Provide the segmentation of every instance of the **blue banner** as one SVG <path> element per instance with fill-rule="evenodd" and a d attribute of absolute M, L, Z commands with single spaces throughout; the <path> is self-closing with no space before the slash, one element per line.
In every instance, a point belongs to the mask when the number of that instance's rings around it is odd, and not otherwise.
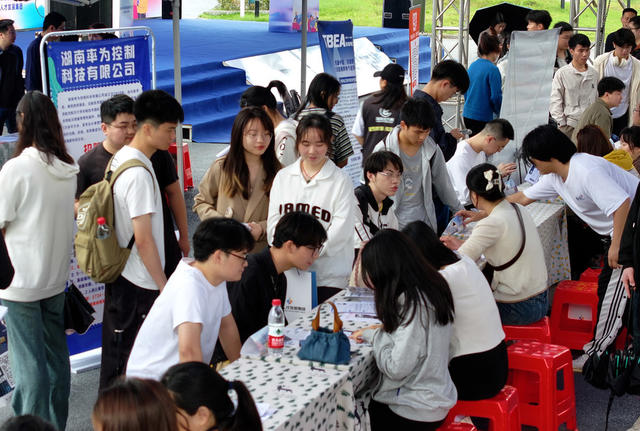
<path fill-rule="evenodd" d="M 342 117 L 349 133 L 352 129 L 359 107 L 356 76 L 356 69 L 353 40 L 353 25 L 351 20 L 345 21 L 318 21 L 319 42 L 324 70 L 327 73 L 337 78 L 341 85 L 340 97 L 338 103 L 333 110 Z M 360 184 L 362 158 L 361 147 L 350 132 L 349 134 L 355 154 L 349 160 L 348 165 L 344 168 L 351 177 L 355 187 Z"/>
<path fill-rule="evenodd" d="M 145 36 L 126 38 L 76 42 L 51 42 L 47 46 L 49 78 L 49 83 L 52 93 L 52 98 L 56 92 L 92 87 L 101 87 L 133 82 L 139 82 L 142 86 L 142 91 L 150 89 L 151 79 L 148 42 Z"/>

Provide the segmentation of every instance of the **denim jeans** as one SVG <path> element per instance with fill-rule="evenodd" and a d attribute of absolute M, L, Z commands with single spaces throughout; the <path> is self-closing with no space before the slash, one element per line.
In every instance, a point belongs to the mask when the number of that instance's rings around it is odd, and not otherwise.
<path fill-rule="evenodd" d="M 548 310 L 548 295 L 546 290 L 540 294 L 523 301 L 514 303 L 504 303 L 498 302 L 497 304 L 503 325 L 527 325 L 541 320 L 546 314 Z"/>
<path fill-rule="evenodd" d="M 69 355 L 64 327 L 64 292 L 46 299 L 30 302 L 1 301 L 9 309 L 6 316 L 9 358 L 11 368 L 15 382 L 15 387 L 12 399 L 12 408 L 15 415 L 32 414 L 50 422 L 60 431 L 65 429 L 68 413 L 68 402 L 70 391 L 70 372 Z"/>
<path fill-rule="evenodd" d="M 17 132 L 17 126 L 16 113 L 15 109 L 0 108 L 0 135 L 2 134 L 5 123 L 7 127 L 8 133 L 13 133 Z"/>

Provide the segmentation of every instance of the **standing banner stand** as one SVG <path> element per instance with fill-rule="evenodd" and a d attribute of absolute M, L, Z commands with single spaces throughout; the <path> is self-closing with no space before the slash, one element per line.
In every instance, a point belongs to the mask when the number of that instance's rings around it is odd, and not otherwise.
<path fill-rule="evenodd" d="M 100 106 L 102 102 L 117 94 L 126 94 L 134 98 L 144 91 L 155 88 L 155 40 L 149 27 L 128 27 L 119 28 L 57 32 L 47 34 L 43 39 L 40 47 L 41 57 L 41 70 L 48 72 L 43 74 L 43 92 L 49 95 L 58 111 L 68 152 L 76 159 L 105 139 L 101 130 Z M 84 335 L 70 334 L 68 340 L 72 370 L 76 372 L 97 367 L 100 363 L 101 326 L 104 303 L 104 284 L 94 282 L 80 270 L 74 255 L 70 263 L 70 273 L 67 285 L 75 284 L 96 310 L 96 321 Z M 84 35 L 116 31 L 144 35 L 96 41 L 66 42 L 56 42 L 58 37 L 66 35 Z"/>
<path fill-rule="evenodd" d="M 410 87 L 410 95 L 413 96 L 414 91 L 417 89 L 419 81 L 419 47 L 420 25 L 421 7 L 418 5 L 410 8 L 409 17 L 409 65 Z"/>
<path fill-rule="evenodd" d="M 327 73 L 337 78 L 341 85 L 339 101 L 333 110 L 343 118 L 355 154 L 349 158 L 348 164 L 344 168 L 345 172 L 350 176 L 355 188 L 360 184 L 362 165 L 362 148 L 351 132 L 359 107 L 357 88 L 355 58 L 353 46 L 353 25 L 350 19 L 346 21 L 318 21 L 319 42 L 324 70 Z"/>
<path fill-rule="evenodd" d="M 515 135 L 513 140 L 502 150 L 489 158 L 489 162 L 497 165 L 503 162 L 513 162 L 518 158 L 523 139 L 531 130 L 540 125 L 547 124 L 549 119 L 549 107 L 554 64 L 555 60 L 559 29 L 529 32 L 525 31 L 514 31 L 511 36 L 511 43 L 509 53 L 500 118 L 507 119 L 513 126 Z M 521 159 L 518 163 L 518 184 L 522 183 L 527 172 L 527 168 Z"/>

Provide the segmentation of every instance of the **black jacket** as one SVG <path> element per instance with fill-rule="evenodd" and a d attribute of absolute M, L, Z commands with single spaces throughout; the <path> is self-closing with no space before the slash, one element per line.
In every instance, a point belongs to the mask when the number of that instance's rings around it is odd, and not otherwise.
<path fill-rule="evenodd" d="M 457 141 L 450 133 L 446 132 L 442 123 L 442 119 L 443 111 L 441 107 L 434 98 L 427 93 L 420 90 L 416 90 L 413 95 L 415 99 L 420 99 L 428 101 L 431 105 L 434 111 L 436 118 L 435 124 L 431 130 L 430 135 L 435 142 L 441 149 L 446 162 L 454 155 L 457 147 Z"/>
<path fill-rule="evenodd" d="M 634 267 L 636 281 L 640 276 L 640 192 L 640 186 L 631 204 L 623 233 L 621 239 L 620 248 L 618 258 L 618 263 L 624 267 Z"/>
<path fill-rule="evenodd" d="M 6 289 L 10 285 L 14 275 L 14 269 L 10 260 L 4 239 L 0 229 L 0 289 Z"/>
<path fill-rule="evenodd" d="M 248 264 L 243 273 L 241 280 L 237 282 L 227 282 L 228 295 L 232 309 L 232 313 L 238 327 L 242 343 L 254 333 L 267 325 L 269 313 L 273 299 L 279 298 L 284 306 L 286 294 L 286 276 L 277 272 L 268 247 L 262 251 L 248 256 Z"/>

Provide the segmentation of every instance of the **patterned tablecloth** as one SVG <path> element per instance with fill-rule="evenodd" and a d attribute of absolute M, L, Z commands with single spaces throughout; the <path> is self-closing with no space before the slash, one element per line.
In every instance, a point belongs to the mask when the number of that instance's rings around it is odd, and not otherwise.
<path fill-rule="evenodd" d="M 548 275 L 548 284 L 549 286 L 563 280 L 571 279 L 571 272 L 568 247 L 567 224 L 565 205 L 561 203 L 549 203 L 535 202 L 525 207 L 531 215 L 537 227 L 543 248 Z"/>
<path fill-rule="evenodd" d="M 245 361 L 252 364 L 265 363 L 273 363 L 280 367 L 284 366 L 303 372 L 310 370 L 314 372 L 334 372 L 344 377 L 344 382 L 335 393 L 337 430 L 355 430 L 368 429 L 368 416 L 366 412 L 372 391 L 378 379 L 378 371 L 371 346 L 365 343 L 359 344 L 351 342 L 351 358 L 349 364 L 343 365 L 325 364 L 313 361 L 298 359 L 297 354 L 299 347 L 298 343 L 286 345 L 281 357 L 267 356 L 245 356 L 239 361 Z M 351 319 L 342 314 L 343 330 L 348 334 L 356 330 L 370 325 L 377 322 L 370 319 Z M 291 323 L 287 328 L 295 330 L 310 330 L 312 321 L 316 313 L 315 309 Z M 330 306 L 326 305 L 321 308 L 321 326 L 330 327 L 333 323 L 333 312 Z M 333 301 L 346 301 L 345 291 L 333 297 Z"/>
<path fill-rule="evenodd" d="M 246 360 L 241 359 L 222 369 L 219 373 L 228 380 L 240 380 L 245 383 L 257 403 L 265 403 L 276 412 L 263 420 L 264 430 L 306 430 L 310 431 L 321 430 L 335 430 L 337 425 L 337 398 L 340 389 L 346 383 L 347 374 L 338 370 L 318 369 L 293 365 L 274 361 Z"/>

